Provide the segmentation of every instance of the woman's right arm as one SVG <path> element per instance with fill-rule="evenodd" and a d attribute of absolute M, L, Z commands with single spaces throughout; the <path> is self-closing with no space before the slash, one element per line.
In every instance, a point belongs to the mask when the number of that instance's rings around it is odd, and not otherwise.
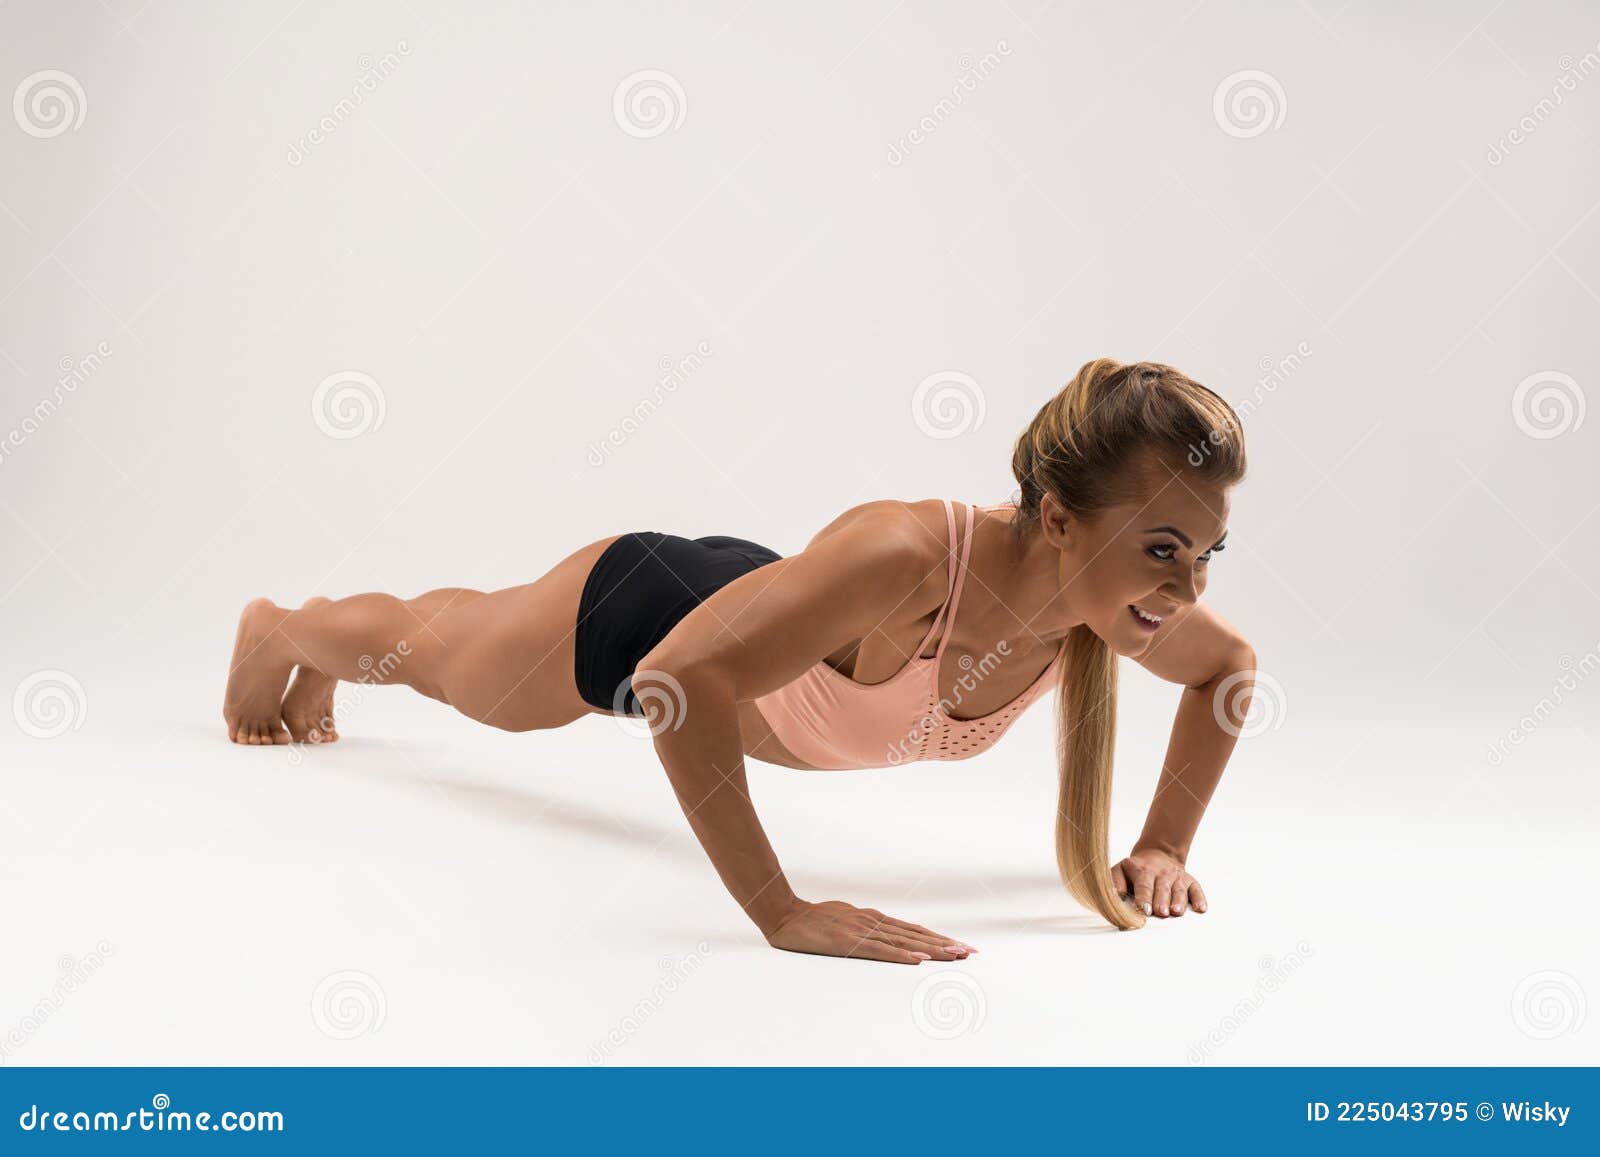
<path fill-rule="evenodd" d="M 970 951 L 964 944 L 921 927 L 837 900 L 811 904 L 795 895 L 763 830 L 748 793 L 738 704 L 781 687 L 851 640 L 865 638 L 883 625 L 927 615 L 944 600 L 943 545 L 932 541 L 899 504 L 874 504 L 797 555 L 762 567 L 725 586 L 686 616 L 635 668 L 633 690 L 649 714 L 657 751 L 690 824 L 730 893 L 775 948 L 916 964 L 925 959 L 958 959 Z"/>

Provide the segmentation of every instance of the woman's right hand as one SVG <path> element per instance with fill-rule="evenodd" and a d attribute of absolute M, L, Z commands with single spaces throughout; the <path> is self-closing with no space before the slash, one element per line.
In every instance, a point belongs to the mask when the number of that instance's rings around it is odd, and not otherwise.
<path fill-rule="evenodd" d="M 977 950 L 961 942 L 935 933 L 928 928 L 889 917 L 874 909 L 859 908 L 842 901 L 809 902 L 797 899 L 793 909 L 765 936 L 770 945 L 783 950 L 844 957 L 860 958 L 915 965 L 925 960 L 958 960 Z"/>

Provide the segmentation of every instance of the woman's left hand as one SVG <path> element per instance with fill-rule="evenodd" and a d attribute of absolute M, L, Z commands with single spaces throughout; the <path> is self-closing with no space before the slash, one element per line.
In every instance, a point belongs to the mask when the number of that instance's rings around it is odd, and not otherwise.
<path fill-rule="evenodd" d="M 1204 913 L 1207 907 L 1205 895 L 1198 881 L 1187 872 L 1182 861 L 1169 853 L 1160 850 L 1136 848 L 1130 856 L 1111 868 L 1113 884 L 1124 897 L 1130 894 L 1135 904 L 1147 915 L 1163 918 L 1180 916 L 1191 907 L 1197 913 Z"/>

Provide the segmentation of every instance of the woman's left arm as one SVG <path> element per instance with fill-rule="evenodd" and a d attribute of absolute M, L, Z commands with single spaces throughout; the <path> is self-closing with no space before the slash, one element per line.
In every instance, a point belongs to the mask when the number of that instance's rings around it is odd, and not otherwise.
<path fill-rule="evenodd" d="M 1189 907 L 1203 913 L 1207 906 L 1205 893 L 1185 866 L 1196 831 L 1232 752 L 1247 709 L 1256 665 L 1254 650 L 1237 630 L 1204 604 L 1197 604 L 1181 619 L 1169 622 L 1170 633 L 1155 640 L 1147 653 L 1135 660 L 1158 677 L 1184 686 L 1155 795 L 1142 833 L 1129 857 L 1112 867 L 1113 882 L 1150 916 L 1181 916 Z"/>

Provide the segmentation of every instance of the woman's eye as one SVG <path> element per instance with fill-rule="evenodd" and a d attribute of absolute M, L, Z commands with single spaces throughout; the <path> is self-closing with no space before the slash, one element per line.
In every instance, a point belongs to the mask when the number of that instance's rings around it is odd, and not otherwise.
<path fill-rule="evenodd" d="M 1169 544 L 1150 547 L 1148 550 L 1151 556 L 1161 561 L 1170 561 L 1174 558 L 1176 550 L 1174 546 Z"/>

